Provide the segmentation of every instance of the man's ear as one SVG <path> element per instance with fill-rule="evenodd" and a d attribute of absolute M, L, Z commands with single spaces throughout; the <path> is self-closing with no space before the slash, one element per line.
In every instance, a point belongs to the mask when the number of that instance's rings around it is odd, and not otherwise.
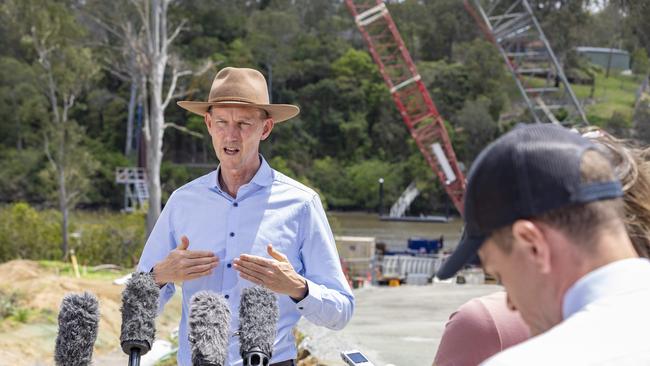
<path fill-rule="evenodd" d="M 544 231 L 537 223 L 527 220 L 518 220 L 512 225 L 513 243 L 513 250 L 517 250 L 522 257 L 529 263 L 536 266 L 541 273 L 550 273 L 551 269 L 551 249 Z"/>
<path fill-rule="evenodd" d="M 204 121 L 208 131 L 211 131 L 211 127 L 212 123 L 211 115 L 210 111 L 206 111 L 204 114 Z"/>
<path fill-rule="evenodd" d="M 268 118 L 263 121 L 264 125 L 263 129 L 264 127 L 263 133 L 261 137 L 261 140 L 265 140 L 270 134 L 274 126 L 274 122 L 272 118 Z"/>

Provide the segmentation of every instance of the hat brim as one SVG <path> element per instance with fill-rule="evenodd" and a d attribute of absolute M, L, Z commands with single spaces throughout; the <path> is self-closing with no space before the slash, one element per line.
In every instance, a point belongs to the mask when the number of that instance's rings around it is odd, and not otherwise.
<path fill-rule="evenodd" d="M 442 280 L 448 279 L 454 276 L 462 267 L 473 259 L 477 254 L 478 250 L 485 240 L 485 237 L 481 236 L 474 236 L 468 235 L 464 232 L 462 237 L 458 245 L 452 254 L 445 260 L 436 274 L 436 277 Z"/>
<path fill-rule="evenodd" d="M 233 101 L 223 102 L 208 102 L 186 101 L 178 101 L 177 105 L 186 110 L 198 115 L 203 116 L 208 110 L 212 106 L 251 107 L 265 110 L 274 121 L 275 122 L 282 122 L 294 117 L 299 114 L 300 110 L 298 106 L 286 104 L 257 104 Z"/>

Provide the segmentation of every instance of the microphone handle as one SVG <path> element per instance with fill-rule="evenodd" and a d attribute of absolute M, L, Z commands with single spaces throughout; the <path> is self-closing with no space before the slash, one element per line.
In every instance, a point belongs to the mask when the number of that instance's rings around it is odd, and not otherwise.
<path fill-rule="evenodd" d="M 133 347 L 130 352 L 129 361 L 129 366 L 139 366 L 140 364 L 140 349 L 137 347 Z"/>

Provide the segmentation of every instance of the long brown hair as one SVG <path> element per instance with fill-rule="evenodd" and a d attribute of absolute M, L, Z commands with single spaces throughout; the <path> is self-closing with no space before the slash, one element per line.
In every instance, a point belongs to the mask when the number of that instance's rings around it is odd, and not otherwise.
<path fill-rule="evenodd" d="M 603 153 L 608 157 L 614 168 L 615 174 L 622 184 L 624 193 L 624 221 L 629 236 L 639 256 L 650 258 L 650 149 L 640 147 L 633 142 L 616 138 L 600 130 L 583 133 L 584 136 L 596 142 Z"/>

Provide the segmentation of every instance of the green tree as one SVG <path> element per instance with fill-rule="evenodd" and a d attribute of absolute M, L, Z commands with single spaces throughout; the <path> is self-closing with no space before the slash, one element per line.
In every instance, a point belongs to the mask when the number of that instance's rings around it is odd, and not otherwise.
<path fill-rule="evenodd" d="M 96 167 L 95 161 L 82 145 L 82 130 L 70 115 L 77 99 L 99 70 L 92 58 L 90 49 L 82 46 L 84 31 L 75 18 L 71 9 L 61 2 L 28 0 L 30 1 L 8 1 L 4 3 L 3 10 L 14 23 L 15 28 L 22 34 L 24 46 L 35 53 L 34 71 L 40 91 L 48 100 L 48 116 L 43 118 L 43 124 L 40 128 L 45 154 L 49 162 L 49 169 L 42 175 L 54 182 L 59 209 L 62 215 L 62 254 L 67 257 L 68 243 L 69 210 L 77 203 L 89 186 L 88 178 Z"/>
<path fill-rule="evenodd" d="M 454 117 L 455 124 L 459 129 L 458 137 L 456 145 L 459 157 L 468 166 L 485 146 L 497 137 L 498 129 L 497 124 L 489 112 L 490 105 L 490 101 L 486 96 L 482 96 L 475 100 L 468 100 L 461 111 Z"/>

